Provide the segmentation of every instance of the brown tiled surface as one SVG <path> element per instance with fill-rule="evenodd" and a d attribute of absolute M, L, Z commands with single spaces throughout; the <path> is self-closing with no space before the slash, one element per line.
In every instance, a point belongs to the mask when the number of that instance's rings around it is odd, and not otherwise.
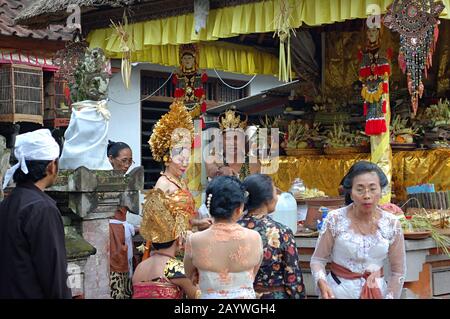
<path fill-rule="evenodd" d="M 70 33 L 66 32 L 62 26 L 54 30 L 47 29 L 43 30 L 31 30 L 14 24 L 14 19 L 22 9 L 33 2 L 33 0 L 0 0 L 0 35 L 11 36 L 15 36 L 25 38 L 55 40 L 70 40 L 72 37 Z"/>

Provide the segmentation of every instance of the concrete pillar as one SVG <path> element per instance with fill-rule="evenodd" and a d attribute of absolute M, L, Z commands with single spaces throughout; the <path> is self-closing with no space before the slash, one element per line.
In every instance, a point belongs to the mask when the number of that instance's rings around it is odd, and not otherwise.
<path fill-rule="evenodd" d="M 99 219 L 83 220 L 82 225 L 82 237 L 97 249 L 96 255 L 91 255 L 87 260 L 85 267 L 85 299 L 110 299 L 109 272 L 110 251 L 109 230 L 109 219 L 103 218 Z"/>

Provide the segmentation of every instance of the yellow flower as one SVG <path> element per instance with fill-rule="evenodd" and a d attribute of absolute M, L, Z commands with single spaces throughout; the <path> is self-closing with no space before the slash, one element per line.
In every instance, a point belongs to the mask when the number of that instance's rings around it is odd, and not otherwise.
<path fill-rule="evenodd" d="M 268 244 L 273 247 L 275 248 L 279 248 L 280 247 L 279 234 L 279 230 L 276 228 L 269 228 L 266 232 L 266 236 L 268 240 Z"/>

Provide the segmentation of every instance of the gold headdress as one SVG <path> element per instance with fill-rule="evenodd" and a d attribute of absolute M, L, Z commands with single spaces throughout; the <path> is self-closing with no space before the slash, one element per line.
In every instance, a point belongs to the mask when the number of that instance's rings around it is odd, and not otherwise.
<path fill-rule="evenodd" d="M 197 58 L 198 52 L 198 47 L 194 44 L 184 44 L 179 46 L 179 56 L 180 60 L 186 54 L 190 54 L 194 57 Z"/>
<path fill-rule="evenodd" d="M 162 243 L 169 242 L 176 239 L 189 228 L 189 221 L 191 212 L 187 208 L 189 203 L 185 203 L 185 201 L 175 200 L 166 194 L 160 189 L 152 189 L 146 193 L 145 200 L 143 207 L 143 217 L 140 228 L 140 232 L 144 239 L 151 241 L 153 243 Z"/>
<path fill-rule="evenodd" d="M 219 116 L 219 125 L 221 130 L 232 129 L 236 129 L 240 128 L 245 130 L 247 126 L 247 122 L 248 118 L 247 115 L 244 114 L 240 112 L 233 110 L 227 110 Z"/>
<path fill-rule="evenodd" d="M 199 53 L 197 45 L 193 44 L 184 44 L 179 47 L 179 59 L 180 67 L 183 72 L 194 72 L 198 70 L 198 61 L 199 57 L 198 53 Z M 183 64 L 182 59 L 184 55 L 189 54 L 191 54 L 194 58 L 194 62 L 193 69 L 185 70 Z"/>
<path fill-rule="evenodd" d="M 154 126 L 152 135 L 148 141 L 151 149 L 153 158 L 157 161 L 167 161 L 169 158 L 169 153 L 172 148 L 180 146 L 191 145 L 193 140 L 193 134 L 194 128 L 192 119 L 182 100 L 177 99 L 171 104 L 169 112 L 162 116 L 162 117 Z M 186 135 L 186 128 L 191 133 Z"/>

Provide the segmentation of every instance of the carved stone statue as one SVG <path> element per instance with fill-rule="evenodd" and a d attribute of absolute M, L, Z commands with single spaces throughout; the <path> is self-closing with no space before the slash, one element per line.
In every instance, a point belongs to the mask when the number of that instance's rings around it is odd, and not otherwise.
<path fill-rule="evenodd" d="M 86 101 L 84 100 L 99 101 L 106 98 L 110 74 L 110 65 L 108 60 L 101 49 L 96 48 L 94 49 L 87 49 L 84 58 L 76 69 L 75 72 L 75 83 L 70 87 L 71 91 L 71 98 L 73 102 Z"/>

